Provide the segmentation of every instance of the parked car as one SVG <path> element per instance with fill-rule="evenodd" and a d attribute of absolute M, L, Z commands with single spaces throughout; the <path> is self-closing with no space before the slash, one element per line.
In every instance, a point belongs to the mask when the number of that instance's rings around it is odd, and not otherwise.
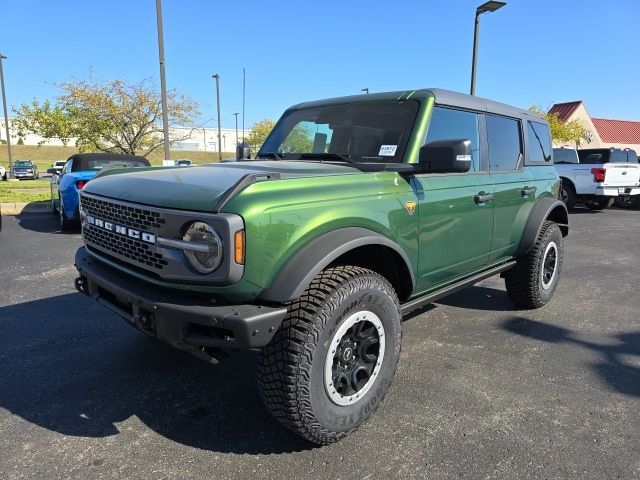
<path fill-rule="evenodd" d="M 51 198 L 52 212 L 59 215 L 61 230 L 67 230 L 76 227 L 79 223 L 80 218 L 78 200 L 78 192 L 82 190 L 86 183 L 90 180 L 100 171 L 108 168 L 121 167 L 137 167 L 150 166 L 149 161 L 144 157 L 128 155 L 103 153 L 91 153 L 87 154 L 75 154 L 67 160 L 59 174 L 53 166 L 47 171 L 53 175 L 51 181 Z"/>
<path fill-rule="evenodd" d="M 555 168 L 562 181 L 562 198 L 568 209 L 573 209 L 576 203 L 583 202 L 589 209 L 600 210 L 606 207 L 614 198 L 640 194 L 640 166 L 637 161 L 630 163 L 629 159 L 636 153 L 619 149 L 577 149 L 563 148 L 553 148 Z"/>
<path fill-rule="evenodd" d="M 563 237 L 568 234 L 568 213 L 560 198 L 560 180 L 553 167 L 549 123 L 530 112 L 476 97 L 437 89 L 428 89 L 339 98 L 299 104 L 285 111 L 253 160 L 113 175 L 101 174 L 80 192 L 84 245 L 76 252 L 76 288 L 112 309 L 141 331 L 215 364 L 230 350 L 261 349 L 257 387 L 268 410 L 287 427 L 312 442 L 325 445 L 346 436 L 373 414 L 391 385 L 399 358 L 403 315 L 483 279 L 503 274 L 509 299 L 522 308 L 538 308 L 552 300 L 563 268 Z"/>
<path fill-rule="evenodd" d="M 14 162 L 12 167 L 13 173 L 14 178 L 19 179 L 39 179 L 39 174 L 37 166 L 33 161 L 29 160 L 20 160 Z"/>
<path fill-rule="evenodd" d="M 1 164 L 0 166 L 0 179 L 5 180 L 7 180 L 8 176 L 8 174 L 5 168 Z"/>
<path fill-rule="evenodd" d="M 54 173 L 53 170 L 55 170 L 55 173 L 59 174 L 67 161 L 68 160 L 58 160 L 60 161 L 55 161 L 51 166 L 51 168 L 46 172 L 50 173 Z"/>

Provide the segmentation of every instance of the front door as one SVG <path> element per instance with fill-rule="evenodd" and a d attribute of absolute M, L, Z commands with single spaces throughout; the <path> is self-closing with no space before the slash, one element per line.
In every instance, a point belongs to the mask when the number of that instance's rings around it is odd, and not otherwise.
<path fill-rule="evenodd" d="M 417 174 L 412 181 L 418 200 L 420 224 L 418 273 L 417 290 L 424 292 L 464 276 L 486 265 L 490 255 L 493 226 L 493 187 L 489 173 L 482 165 L 480 151 L 478 115 L 474 112 L 436 106 L 433 110 L 425 143 L 448 139 L 470 139 L 472 146 L 472 165 L 469 173 L 457 174 Z"/>

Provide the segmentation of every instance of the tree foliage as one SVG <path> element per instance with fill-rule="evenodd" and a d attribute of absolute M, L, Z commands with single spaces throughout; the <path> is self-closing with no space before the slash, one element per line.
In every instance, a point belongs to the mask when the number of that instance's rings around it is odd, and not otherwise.
<path fill-rule="evenodd" d="M 312 152 L 313 144 L 312 132 L 309 128 L 302 124 L 298 124 L 290 132 L 282 145 L 282 150 L 286 152 Z"/>
<path fill-rule="evenodd" d="M 74 80 L 57 85 L 62 91 L 53 104 L 48 100 L 41 102 L 36 100 L 13 109 L 16 115 L 15 124 L 21 137 L 27 132 L 34 133 L 46 139 L 60 139 L 66 146 L 73 138 L 80 151 L 97 151 L 147 155 L 163 145 L 162 126 L 162 108 L 160 92 L 147 79 L 135 84 L 127 84 L 119 79 L 102 83 L 85 80 Z M 198 114 L 198 106 L 193 100 L 172 90 L 167 92 L 169 124 L 189 124 Z M 189 138 L 186 133 L 183 137 L 174 136 L 170 141 L 175 142 Z"/>
<path fill-rule="evenodd" d="M 254 154 L 257 152 L 264 142 L 266 138 L 273 128 L 275 124 L 274 120 L 264 119 L 255 123 L 252 127 L 246 139 L 247 143 L 249 143 L 251 150 Z"/>
<path fill-rule="evenodd" d="M 569 122 L 562 122 L 559 118 L 557 114 L 551 114 L 541 107 L 533 106 L 528 109 L 544 118 L 549 122 L 553 142 L 562 143 L 573 142 L 578 149 L 582 141 L 590 142 L 593 138 L 593 134 L 587 129 L 577 120 L 573 120 Z"/>

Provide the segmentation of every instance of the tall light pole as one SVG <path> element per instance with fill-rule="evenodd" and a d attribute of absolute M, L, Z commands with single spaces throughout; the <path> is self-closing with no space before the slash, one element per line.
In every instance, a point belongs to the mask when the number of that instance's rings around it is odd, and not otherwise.
<path fill-rule="evenodd" d="M 476 74 L 478 41 L 479 33 L 479 17 L 482 13 L 493 12 L 506 5 L 506 2 L 496 1 L 491 0 L 486 2 L 478 7 L 477 7 L 475 17 L 473 52 L 470 94 L 475 95 Z"/>
<path fill-rule="evenodd" d="M 239 112 L 237 112 L 233 114 L 235 117 L 235 130 L 236 142 L 236 146 L 237 146 L 239 142 L 238 135 L 238 118 Z"/>
<path fill-rule="evenodd" d="M 168 111 L 166 89 L 165 69 L 164 50 L 163 32 L 162 9 L 161 0 L 156 0 L 157 25 L 160 71 L 161 93 L 163 127 L 164 155 L 166 160 L 170 160 L 170 148 L 168 122 Z"/>
<path fill-rule="evenodd" d="M 365 94 L 369 94 L 369 88 L 367 87 L 363 88 L 360 90 L 363 92 L 365 92 Z"/>
<path fill-rule="evenodd" d="M 220 77 L 219 74 L 215 74 L 211 76 L 216 80 L 216 88 L 217 108 L 217 112 L 218 134 L 218 146 L 219 160 L 222 160 L 221 130 L 220 115 L 220 102 L 219 85 L 219 81 Z"/>
<path fill-rule="evenodd" d="M 0 53 L 0 81 L 3 104 L 4 115 L 5 123 L 5 128 L 7 139 L 8 156 L 9 164 L 9 178 L 13 178 L 11 143 L 9 129 L 7 109 L 6 100 L 6 96 L 4 83 L 3 64 L 3 60 L 8 58 Z"/>

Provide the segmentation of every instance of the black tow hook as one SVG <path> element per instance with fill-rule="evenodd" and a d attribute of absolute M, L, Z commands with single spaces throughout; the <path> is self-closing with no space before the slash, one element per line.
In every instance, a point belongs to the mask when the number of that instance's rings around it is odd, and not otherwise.
<path fill-rule="evenodd" d="M 74 284 L 77 291 L 86 295 L 89 295 L 87 288 L 87 282 L 85 277 L 79 276 L 74 280 Z"/>

